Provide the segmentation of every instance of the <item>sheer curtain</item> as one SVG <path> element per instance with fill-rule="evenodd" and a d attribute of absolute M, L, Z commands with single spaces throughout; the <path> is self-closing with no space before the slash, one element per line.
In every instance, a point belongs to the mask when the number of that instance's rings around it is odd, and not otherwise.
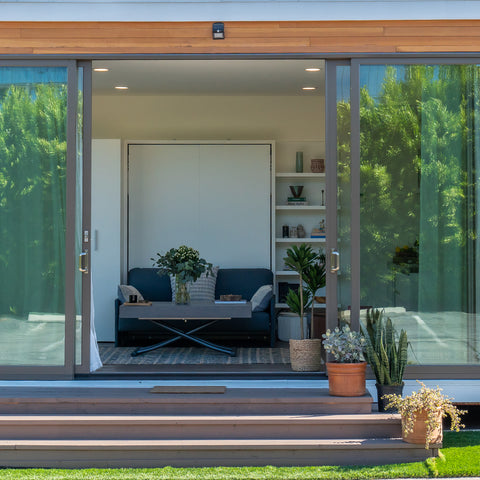
<path fill-rule="evenodd" d="M 479 75 L 477 65 L 442 65 L 426 67 L 421 104 L 421 158 L 420 181 L 419 264 L 418 311 L 423 312 L 471 312 L 475 296 L 473 276 L 475 261 L 475 199 L 478 195 L 478 183 L 474 177 L 479 154 L 476 148 L 476 142 L 479 113 L 478 87 Z"/>

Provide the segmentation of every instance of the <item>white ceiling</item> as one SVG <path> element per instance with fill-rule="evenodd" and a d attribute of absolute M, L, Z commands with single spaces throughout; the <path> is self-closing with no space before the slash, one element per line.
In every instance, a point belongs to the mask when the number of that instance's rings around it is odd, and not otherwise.
<path fill-rule="evenodd" d="M 108 68 L 109 72 L 93 72 L 93 94 L 102 95 L 324 95 L 324 80 L 325 72 L 323 60 L 115 60 L 113 61 L 93 61 L 93 68 L 104 67 Z M 306 67 L 318 67 L 322 69 L 318 72 L 305 72 Z M 119 91 L 113 88 L 117 85 L 128 85 L 128 90 Z M 317 90 L 305 92 L 301 89 L 305 86 L 316 86 Z"/>

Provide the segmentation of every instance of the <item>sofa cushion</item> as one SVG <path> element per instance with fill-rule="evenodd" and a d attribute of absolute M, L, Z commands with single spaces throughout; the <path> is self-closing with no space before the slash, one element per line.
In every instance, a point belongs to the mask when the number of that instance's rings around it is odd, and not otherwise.
<path fill-rule="evenodd" d="M 219 299 L 220 295 L 237 294 L 241 295 L 245 299 L 251 299 L 260 286 L 273 284 L 273 274 L 271 270 L 262 268 L 234 268 L 230 269 L 220 269 L 218 273 L 216 287 L 215 298 Z"/>
<path fill-rule="evenodd" d="M 252 312 L 258 312 L 263 311 L 267 309 L 270 303 L 270 301 L 273 295 L 273 285 L 264 285 L 259 287 L 251 299 Z"/>
<path fill-rule="evenodd" d="M 168 275 L 158 275 L 158 269 L 152 268 L 132 268 L 128 274 L 128 284 L 136 287 L 142 294 L 145 300 L 152 301 L 171 301 L 172 295 L 170 284 L 170 279 Z"/>
<path fill-rule="evenodd" d="M 190 286 L 190 301 L 209 301 L 213 302 L 215 299 L 215 291 L 216 283 L 219 267 L 217 266 L 212 268 L 212 273 L 207 276 L 206 272 L 203 272 L 200 277 Z M 172 293 L 172 301 L 174 301 L 175 283 L 175 277 L 170 275 L 170 281 Z"/>

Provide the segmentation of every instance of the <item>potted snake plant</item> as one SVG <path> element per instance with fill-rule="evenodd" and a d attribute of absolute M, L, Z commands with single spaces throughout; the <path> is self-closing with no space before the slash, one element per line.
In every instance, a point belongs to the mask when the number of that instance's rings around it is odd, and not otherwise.
<path fill-rule="evenodd" d="M 366 325 L 365 329 L 362 329 L 366 341 L 364 355 L 375 376 L 378 400 L 378 408 L 379 412 L 386 412 L 384 395 L 389 394 L 396 394 L 401 396 L 404 384 L 403 377 L 407 361 L 408 340 L 406 331 L 402 329 L 399 337 L 390 318 L 384 321 L 382 312 L 376 309 L 369 309 L 367 312 Z"/>

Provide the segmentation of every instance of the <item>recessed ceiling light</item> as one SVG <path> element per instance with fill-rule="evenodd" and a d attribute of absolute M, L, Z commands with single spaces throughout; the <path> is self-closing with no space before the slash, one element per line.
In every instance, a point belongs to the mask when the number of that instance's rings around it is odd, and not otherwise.
<path fill-rule="evenodd" d="M 128 90 L 128 86 L 123 85 L 120 85 L 113 87 L 118 90 Z"/>
<path fill-rule="evenodd" d="M 302 87 L 302 90 L 313 91 L 311 90 L 316 90 L 316 87 Z"/>
<path fill-rule="evenodd" d="M 314 67 L 309 67 L 311 68 L 306 68 L 305 71 L 310 72 L 317 72 L 321 70 L 320 68 Z"/>
<path fill-rule="evenodd" d="M 93 70 L 96 72 L 107 72 L 110 70 L 107 68 L 94 68 Z"/>

